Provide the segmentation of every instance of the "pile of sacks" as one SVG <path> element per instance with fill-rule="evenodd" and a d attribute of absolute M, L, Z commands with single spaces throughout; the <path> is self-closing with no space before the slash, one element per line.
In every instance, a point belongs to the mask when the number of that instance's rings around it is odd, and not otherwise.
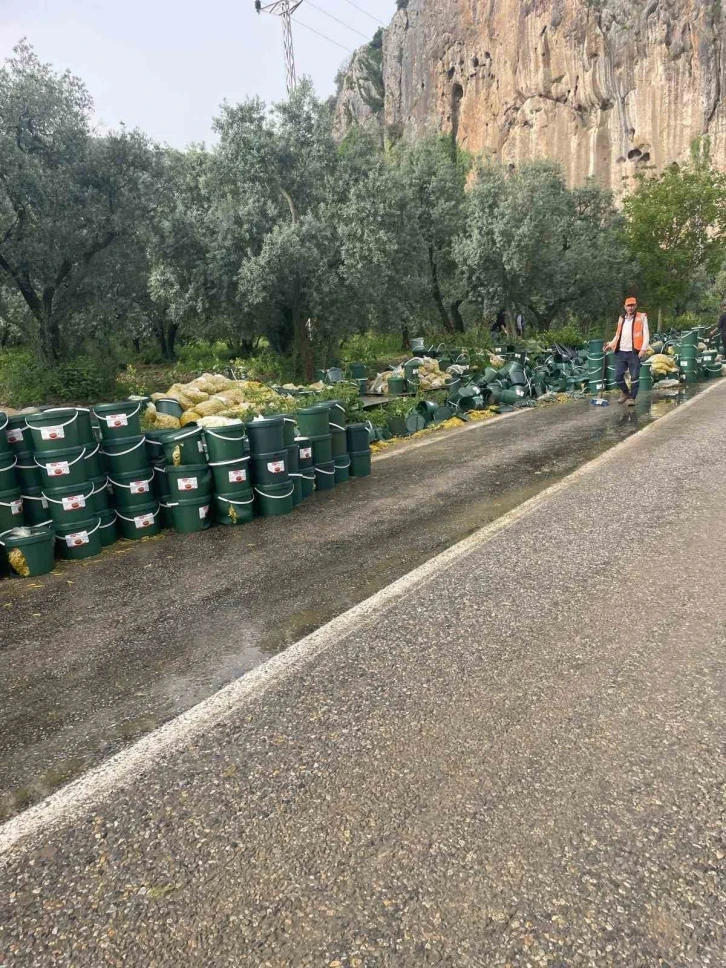
<path fill-rule="evenodd" d="M 175 384 L 165 393 L 153 394 L 145 415 L 146 429 L 178 429 L 192 423 L 208 427 L 219 427 L 235 421 L 253 419 L 274 404 L 279 408 L 281 397 L 273 390 L 256 381 L 235 381 L 218 374 L 206 373 L 187 384 Z M 155 404 L 163 398 L 176 400 L 184 411 L 180 418 L 157 412 Z"/>
<path fill-rule="evenodd" d="M 665 377 L 669 374 L 678 372 L 678 368 L 672 356 L 661 353 L 650 356 L 649 361 L 653 377 Z"/>

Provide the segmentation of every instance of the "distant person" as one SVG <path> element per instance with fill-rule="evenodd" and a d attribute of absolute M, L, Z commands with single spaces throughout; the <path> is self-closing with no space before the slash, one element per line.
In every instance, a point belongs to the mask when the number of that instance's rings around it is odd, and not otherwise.
<path fill-rule="evenodd" d="M 625 300 L 624 313 L 619 317 L 616 335 L 613 341 L 605 345 L 605 351 L 616 352 L 616 383 L 622 391 L 618 403 L 634 407 L 639 389 L 639 378 L 642 359 L 646 356 L 650 340 L 648 318 L 646 314 L 638 311 L 637 299 L 629 297 Z M 625 381 L 625 374 L 629 369 L 631 384 L 629 389 Z"/>
<path fill-rule="evenodd" d="M 722 351 L 726 356 L 726 301 L 721 305 L 722 313 L 719 319 L 717 330 L 720 332 L 720 336 L 722 344 Z"/>
<path fill-rule="evenodd" d="M 516 321 L 516 328 L 517 336 L 521 339 L 523 339 L 525 334 L 525 323 L 524 314 L 521 312 L 517 314 Z"/>
<path fill-rule="evenodd" d="M 498 312 L 498 313 L 490 331 L 491 335 L 496 338 L 501 335 L 506 335 L 506 314 L 504 308 Z"/>

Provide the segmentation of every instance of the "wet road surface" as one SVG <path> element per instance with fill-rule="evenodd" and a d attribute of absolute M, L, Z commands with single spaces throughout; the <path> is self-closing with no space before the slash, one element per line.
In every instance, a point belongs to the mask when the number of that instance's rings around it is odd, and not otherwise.
<path fill-rule="evenodd" d="M 726 451 L 722 445 L 726 383 L 488 530 L 455 547 L 373 601 L 338 620 L 226 689 L 234 696 L 221 719 L 200 721 L 199 709 L 216 704 L 224 692 L 188 713 L 194 729 L 178 718 L 144 741 L 146 759 L 98 786 L 123 756 L 81 782 L 87 798 L 71 804 L 66 791 L 20 842 L 0 834 L 0 963 L 16 968 L 53 966 L 192 965 L 235 968 L 657 968 L 720 968 L 726 961 L 723 795 L 726 723 L 726 586 L 723 581 L 723 535 L 726 531 Z M 508 432 L 524 433 L 533 423 L 517 416 Z"/>
<path fill-rule="evenodd" d="M 290 517 L 258 521 L 239 529 L 217 528 L 194 537 L 168 534 L 141 544 L 126 542 L 85 563 L 63 562 L 53 575 L 35 582 L 5 582 L 0 585 L 0 817 L 11 815 L 246 672 L 270 656 L 558 480 L 676 404 L 643 400 L 635 413 L 616 406 L 600 410 L 583 401 L 529 411 L 491 424 L 452 433 L 376 461 L 372 478 L 354 481 L 330 494 L 316 495 Z"/>

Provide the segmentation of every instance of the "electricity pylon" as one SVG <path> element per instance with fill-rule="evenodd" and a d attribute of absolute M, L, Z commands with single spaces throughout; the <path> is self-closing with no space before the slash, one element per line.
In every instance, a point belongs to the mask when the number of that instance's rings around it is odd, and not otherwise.
<path fill-rule="evenodd" d="M 289 95 L 296 89 L 296 76 L 292 29 L 292 16 L 305 0 L 275 0 L 264 5 L 260 0 L 255 0 L 255 7 L 258 13 L 265 12 L 281 17 L 283 30 L 283 42 L 285 62 L 287 89 Z"/>

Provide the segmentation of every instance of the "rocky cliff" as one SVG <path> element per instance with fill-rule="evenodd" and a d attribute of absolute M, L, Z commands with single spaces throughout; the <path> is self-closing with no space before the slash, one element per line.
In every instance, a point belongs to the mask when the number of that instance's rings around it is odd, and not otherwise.
<path fill-rule="evenodd" d="M 726 79 L 723 53 L 726 34 L 726 11 L 722 14 L 722 0 L 410 0 L 405 8 L 398 10 L 384 36 L 381 74 L 362 77 L 358 61 L 355 82 L 341 93 L 337 125 L 340 133 L 357 121 L 378 123 L 393 137 L 416 138 L 433 130 L 452 134 L 463 148 L 509 163 L 544 157 L 560 160 L 573 184 L 593 175 L 619 193 L 640 166 L 661 166 L 687 156 L 694 137 L 709 134 L 715 162 L 726 169 Z M 379 111 L 357 92 L 380 85 L 383 104 Z"/>

